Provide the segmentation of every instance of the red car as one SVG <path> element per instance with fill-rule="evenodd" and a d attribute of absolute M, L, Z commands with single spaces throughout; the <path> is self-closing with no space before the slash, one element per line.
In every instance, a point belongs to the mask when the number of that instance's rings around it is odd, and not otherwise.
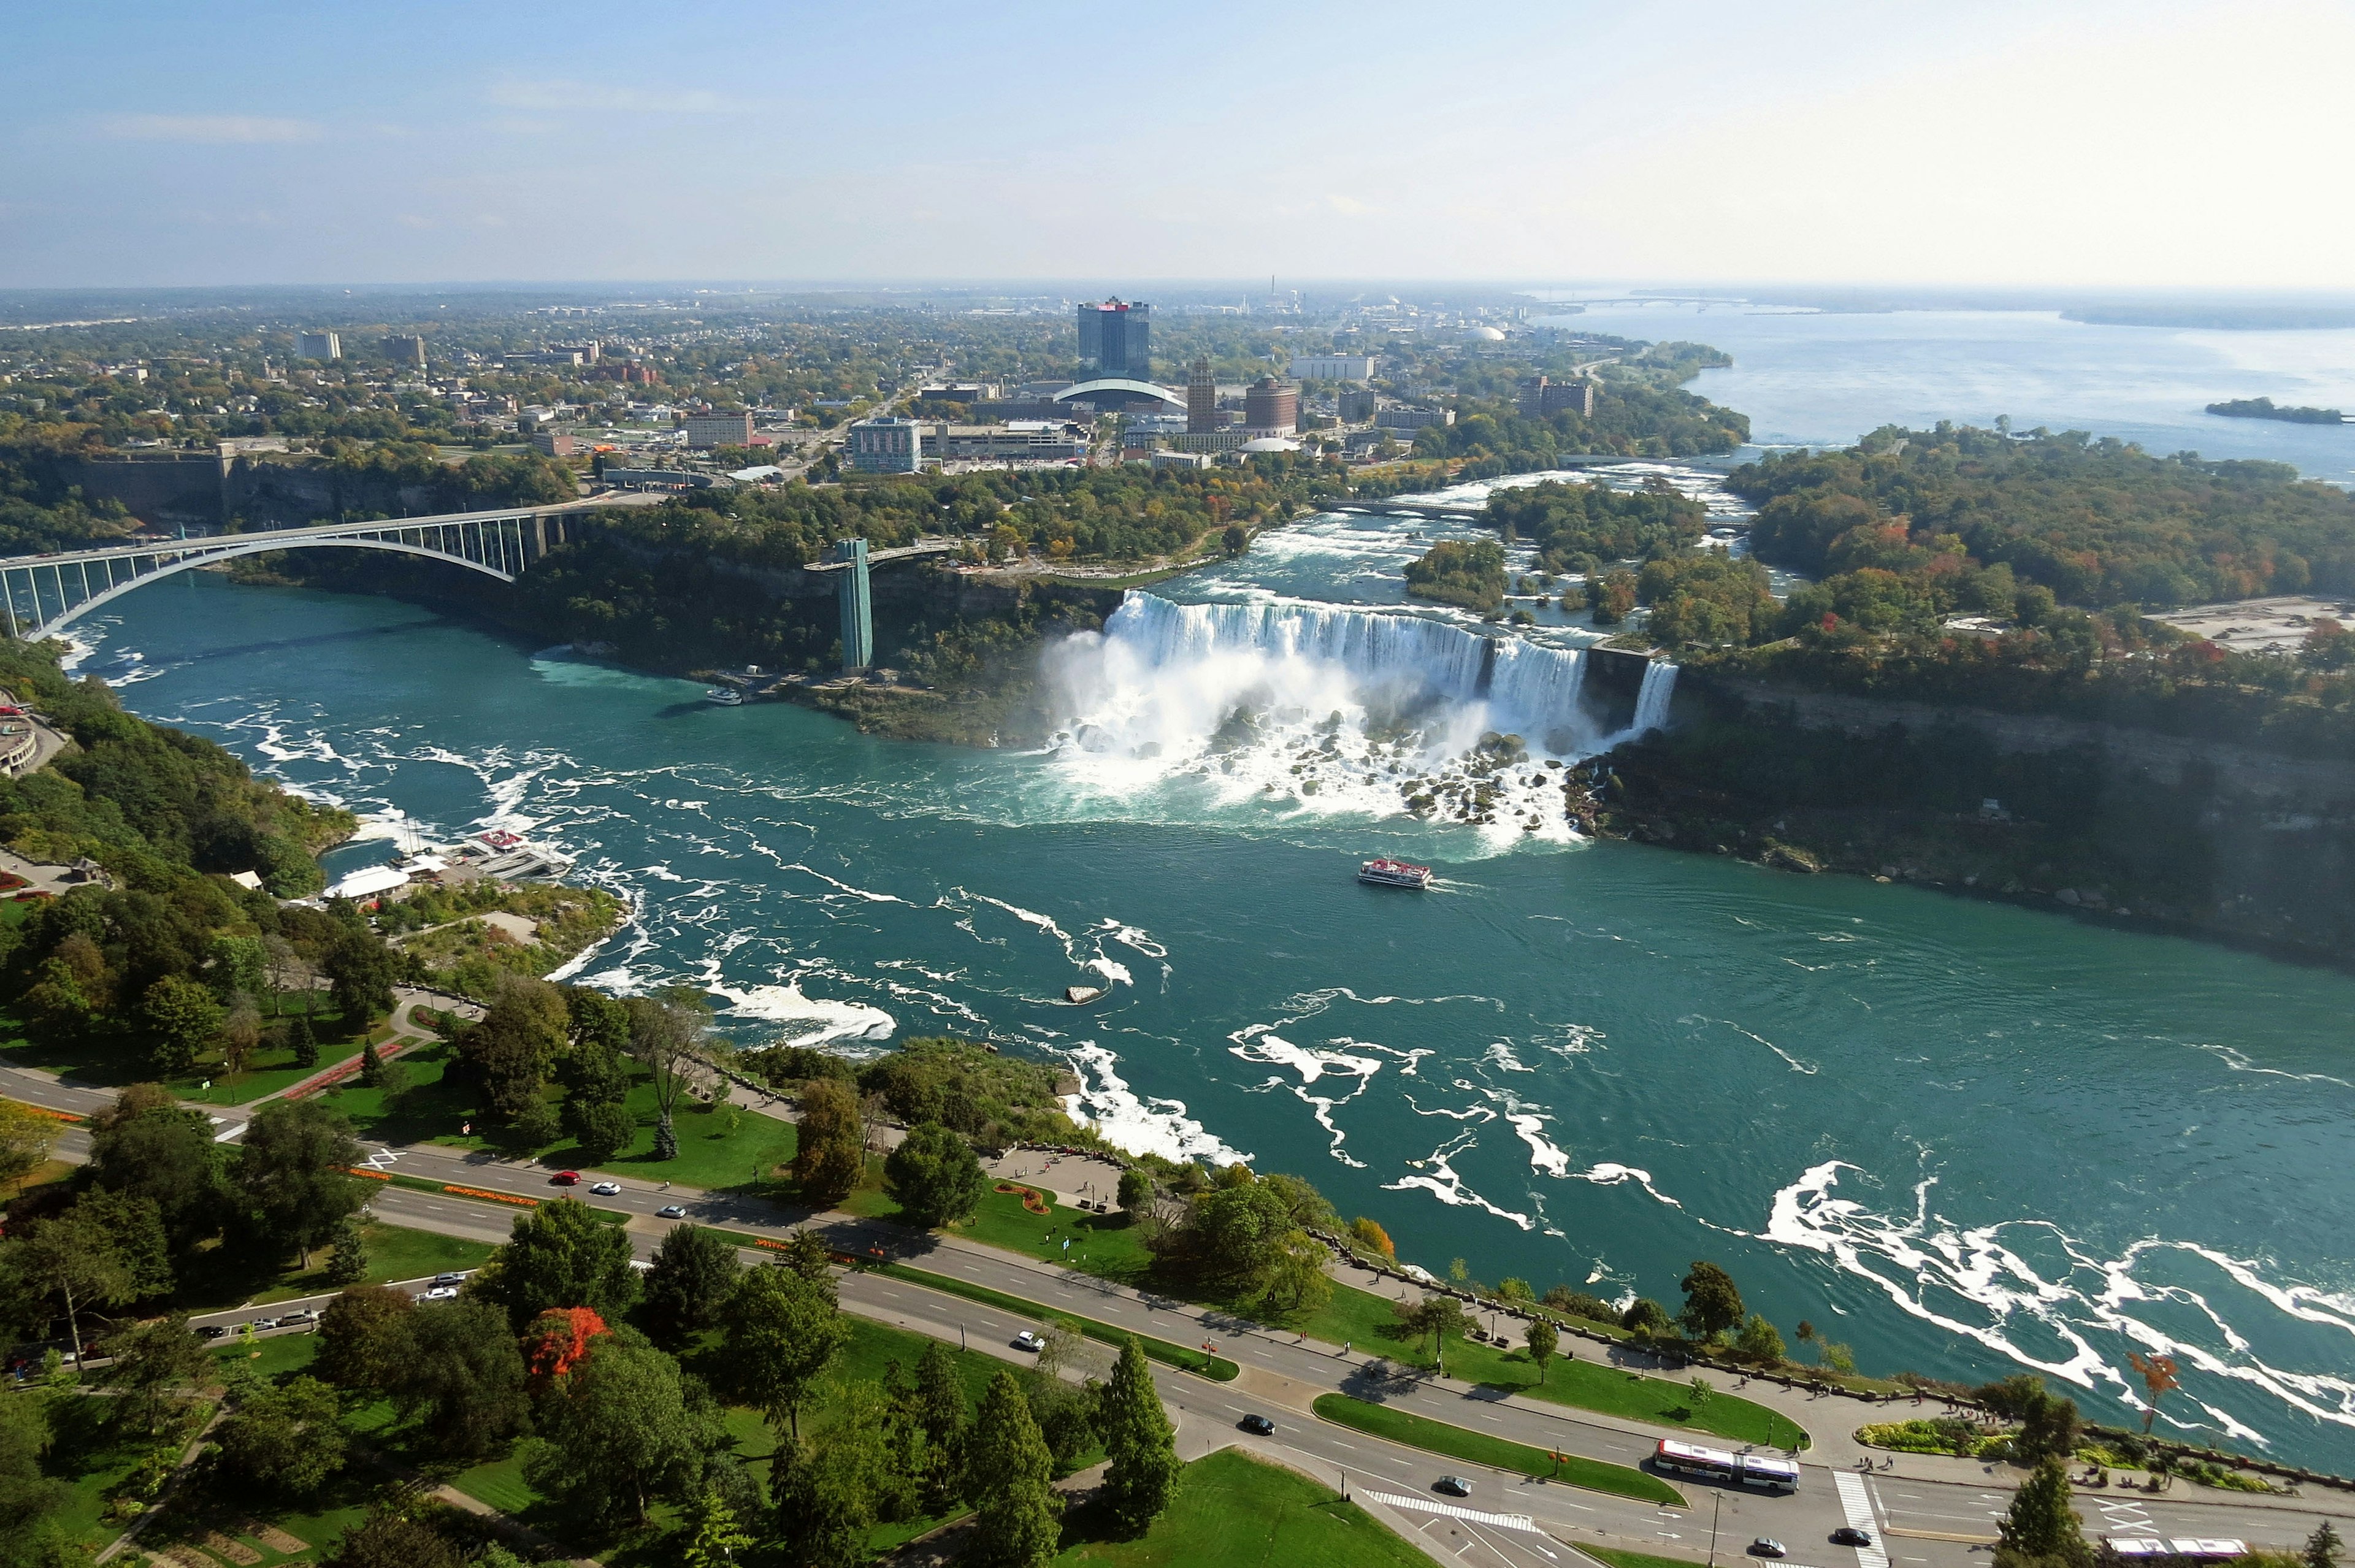
<path fill-rule="evenodd" d="M 576 1185 L 582 1179 L 579 1172 L 568 1170 L 557 1174 L 551 1178 L 551 1184 L 565 1186 Z"/>

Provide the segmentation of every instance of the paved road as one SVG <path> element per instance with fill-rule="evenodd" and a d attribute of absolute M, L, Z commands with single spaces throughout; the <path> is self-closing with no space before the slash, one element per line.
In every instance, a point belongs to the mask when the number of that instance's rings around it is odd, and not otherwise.
<path fill-rule="evenodd" d="M 779 1238 L 814 1223 L 840 1252 L 892 1259 L 1184 1345 L 1209 1342 L 1244 1371 L 1231 1385 L 1156 1370 L 1190 1456 L 1231 1442 L 1265 1449 L 1311 1474 L 1346 1476 L 1353 1488 L 1486 1515 L 1523 1516 L 1560 1541 L 1601 1541 L 1680 1555 L 1707 1555 L 1713 1529 L 1721 1550 L 1736 1555 L 1755 1534 L 1778 1538 L 1806 1568 L 1966 1568 L 2008 1502 L 2011 1473 L 1948 1462 L 1941 1474 L 1901 1457 L 1899 1472 L 1865 1476 L 1807 1459 L 1800 1493 L 1777 1498 L 1678 1479 L 1689 1508 L 1663 1509 L 1442 1459 L 1318 1421 L 1308 1409 L 1316 1394 L 1339 1390 L 1516 1441 L 1623 1464 L 1640 1464 L 1659 1435 L 1640 1424 L 1529 1402 L 1448 1380 L 1400 1376 L 1367 1357 L 955 1238 L 913 1235 L 899 1226 L 798 1210 L 760 1200 L 623 1178 L 611 1196 L 551 1186 L 547 1168 L 432 1146 L 378 1147 L 371 1162 L 404 1175 L 537 1199 L 568 1194 L 629 1217 L 628 1232 L 640 1257 L 648 1256 L 668 1224 L 655 1211 L 677 1203 L 694 1221 Z M 2355 1519 L 2355 1500 L 2335 1493 L 2297 1500 L 2179 1491 L 2163 1498 L 2081 1491 L 2077 1502 L 2090 1530 L 2102 1533 L 2242 1537 L 2258 1544 L 2299 1542 L 2323 1514 Z M 879 1275 L 851 1275 L 842 1282 L 845 1307 L 1020 1361 L 1009 1340 L 1029 1319 Z M 1544 1539 L 1493 1520 L 1380 1506 L 1378 1510 L 1455 1561 L 1547 1562 Z M 478 1201 L 387 1186 L 370 1202 L 385 1221 L 496 1243 L 506 1237 L 516 1215 Z M 0 1091 L 66 1109 L 88 1110 L 112 1097 L 11 1072 Z M 1867 1408 L 1826 1397 L 1799 1417 L 1818 1432 Z M 1842 1523 L 1866 1524 L 1884 1543 L 1875 1550 L 1830 1547 L 1828 1535 Z M 1431 1489 L 1443 1473 L 1474 1478 L 1470 1500 L 1448 1504 Z M 231 1323 L 325 1303 L 324 1296 L 198 1319 Z M 1239 1434 L 1235 1423 L 1253 1411 L 1276 1420 L 1278 1433 L 1263 1440 Z M 87 1135 L 69 1131 L 59 1145 L 60 1157 L 82 1157 Z"/>

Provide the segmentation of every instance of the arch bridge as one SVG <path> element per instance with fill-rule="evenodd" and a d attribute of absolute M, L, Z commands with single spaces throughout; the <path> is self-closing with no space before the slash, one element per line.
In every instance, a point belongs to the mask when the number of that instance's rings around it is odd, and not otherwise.
<path fill-rule="evenodd" d="M 1066 402 L 1092 399 L 1109 394 L 1118 394 L 1126 398 L 1150 400 L 1173 411 L 1186 411 L 1185 399 L 1170 389 L 1146 381 L 1124 378 L 1101 378 L 1078 383 L 1051 394 L 1050 401 Z"/>
<path fill-rule="evenodd" d="M 256 554 L 296 549 L 329 548 L 378 550 L 443 561 L 507 582 L 552 547 L 570 539 L 582 515 L 598 508 L 578 503 L 359 523 L 342 523 L 0 559 L 0 605 L 11 637 L 37 641 L 146 583 L 193 569 Z"/>

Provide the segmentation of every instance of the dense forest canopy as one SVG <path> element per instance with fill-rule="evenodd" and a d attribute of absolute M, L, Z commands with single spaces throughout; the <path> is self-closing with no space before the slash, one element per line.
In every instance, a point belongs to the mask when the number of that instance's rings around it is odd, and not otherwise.
<path fill-rule="evenodd" d="M 1761 507 L 1752 541 L 1762 559 L 1817 574 L 1871 566 L 1901 571 L 1956 552 L 2045 587 L 2064 603 L 2097 607 L 2129 602 L 2147 608 L 2308 591 L 2355 592 L 2355 496 L 2272 463 L 2152 456 L 2133 444 L 2075 432 L 2016 438 L 2005 432 L 1943 424 L 1927 432 L 1885 427 L 1846 452 L 1774 454 L 1735 471 L 1728 485 Z"/>
<path fill-rule="evenodd" d="M 1442 541 L 1403 569 L 1409 594 L 1483 613 L 1501 605 L 1508 583 L 1503 549 L 1492 539 L 1466 541 Z"/>
<path fill-rule="evenodd" d="M 1524 539 L 1536 546 L 1541 571 L 1592 573 L 1596 562 L 1638 559 L 1659 549 L 1687 547 L 1700 539 L 1708 524 L 1705 507 L 1662 485 L 1630 493 L 1597 485 L 1551 482 L 1496 492 L 1486 506 L 1485 519 L 1508 543 Z"/>

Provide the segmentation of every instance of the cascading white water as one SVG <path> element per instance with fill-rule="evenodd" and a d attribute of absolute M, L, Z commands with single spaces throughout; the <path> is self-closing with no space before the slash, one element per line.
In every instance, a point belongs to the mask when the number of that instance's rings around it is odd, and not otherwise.
<path fill-rule="evenodd" d="M 1578 701 L 1587 663 L 1582 651 L 1478 635 L 1427 617 L 1330 606 L 1226 603 L 1183 604 L 1134 591 L 1099 633 L 1071 637 L 1050 652 L 1045 667 L 1060 726 L 1055 747 L 1076 784 L 1130 794 L 1183 777 L 1207 782 L 1219 795 L 1316 811 L 1391 815 L 1410 806 L 1508 834 L 1567 834 L 1557 763 L 1590 752 L 1601 737 Z"/>
<path fill-rule="evenodd" d="M 1635 715 L 1629 733 L 1639 738 L 1653 729 L 1664 727 L 1678 669 L 1674 664 L 1655 660 L 1646 665 L 1638 691 Z"/>

